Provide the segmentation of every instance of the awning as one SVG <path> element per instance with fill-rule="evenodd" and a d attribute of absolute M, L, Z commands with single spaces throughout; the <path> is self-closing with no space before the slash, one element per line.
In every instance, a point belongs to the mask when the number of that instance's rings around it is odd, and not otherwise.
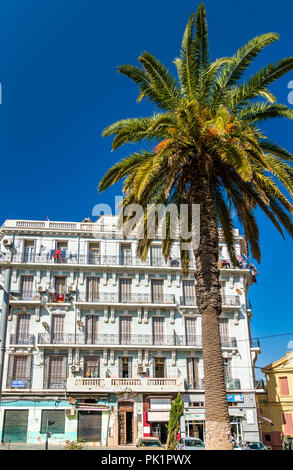
<path fill-rule="evenodd" d="M 148 411 L 148 417 L 147 421 L 152 422 L 168 422 L 169 420 L 169 411 Z"/>

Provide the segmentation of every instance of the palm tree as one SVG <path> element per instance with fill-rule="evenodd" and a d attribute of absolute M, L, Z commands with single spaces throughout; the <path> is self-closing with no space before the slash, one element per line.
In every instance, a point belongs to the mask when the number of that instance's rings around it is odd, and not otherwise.
<path fill-rule="evenodd" d="M 279 36 L 273 32 L 255 37 L 237 51 L 235 55 L 211 61 L 208 52 L 208 36 L 205 6 L 201 3 L 196 14 L 189 18 L 184 34 L 179 58 L 174 61 L 179 78 L 174 78 L 161 62 L 146 51 L 138 59 L 142 67 L 120 65 L 118 71 L 133 80 L 139 87 L 139 101 L 146 97 L 157 109 L 152 116 L 121 120 L 107 127 L 103 132 L 104 136 L 115 136 L 112 145 L 113 150 L 127 143 L 154 142 L 154 148 L 133 153 L 114 165 L 101 180 L 99 186 L 100 192 L 120 180 L 124 180 L 124 209 L 132 203 L 139 203 L 147 214 L 147 204 L 188 204 L 190 209 L 193 204 L 200 204 L 200 244 L 193 249 L 196 266 L 196 295 L 198 310 L 202 317 L 202 336 L 205 390 L 206 449 L 231 449 L 231 438 L 218 319 L 221 309 L 218 257 L 219 225 L 222 231 L 233 265 L 236 265 L 234 242 L 233 220 L 234 214 L 243 228 L 247 248 L 255 259 L 260 262 L 259 232 L 254 213 L 257 207 L 263 211 L 282 235 L 285 228 L 292 237 L 293 229 L 291 218 L 293 207 L 290 201 L 293 189 L 292 181 L 293 171 L 289 163 L 293 157 L 288 151 L 265 137 L 258 128 L 260 122 L 270 118 L 282 117 L 293 118 L 293 111 L 283 104 L 277 103 L 268 86 L 293 68 L 293 56 L 262 68 L 247 80 L 239 82 L 247 68 L 264 48 L 277 40 Z M 138 255 L 144 260 L 151 242 L 144 232 L 144 238 L 138 242 Z M 189 255 L 180 238 L 182 264 L 184 273 L 189 269 Z M 164 258 L 168 258 L 173 241 L 169 236 L 162 243 Z M 191 219 L 191 228 L 193 232 L 197 229 Z"/>

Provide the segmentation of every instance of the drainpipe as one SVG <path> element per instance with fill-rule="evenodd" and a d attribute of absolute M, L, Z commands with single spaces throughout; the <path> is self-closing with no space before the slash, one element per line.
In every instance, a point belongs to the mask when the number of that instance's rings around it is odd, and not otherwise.
<path fill-rule="evenodd" d="M 11 282 L 11 268 L 9 267 L 5 269 L 4 283 L 4 287 L 2 287 L 3 291 L 3 297 L 2 310 L 0 330 L 0 400 L 1 402 L 3 377 L 4 363 L 6 344 L 7 322 L 9 310 L 9 297 Z"/>

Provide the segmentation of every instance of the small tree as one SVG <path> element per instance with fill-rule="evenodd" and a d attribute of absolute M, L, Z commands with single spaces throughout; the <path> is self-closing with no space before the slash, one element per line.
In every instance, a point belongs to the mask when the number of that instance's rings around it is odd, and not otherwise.
<path fill-rule="evenodd" d="M 180 429 L 180 419 L 183 414 L 184 408 L 184 402 L 181 398 L 180 393 L 178 393 L 177 398 L 173 401 L 171 403 L 170 416 L 169 421 L 167 426 L 168 432 L 168 436 L 166 445 L 165 450 L 173 450 L 176 448 L 177 440 L 177 436 Z"/>

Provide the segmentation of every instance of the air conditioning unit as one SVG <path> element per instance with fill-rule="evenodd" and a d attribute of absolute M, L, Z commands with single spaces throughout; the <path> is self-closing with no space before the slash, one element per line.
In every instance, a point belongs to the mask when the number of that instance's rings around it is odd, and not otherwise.
<path fill-rule="evenodd" d="M 46 292 L 46 286 L 41 284 L 41 285 L 38 286 L 38 291 L 41 292 Z"/>
<path fill-rule="evenodd" d="M 138 366 L 138 374 L 145 374 L 147 371 L 145 367 L 143 366 Z"/>
<path fill-rule="evenodd" d="M 71 367 L 71 371 L 74 372 L 79 372 L 80 370 L 80 366 L 78 365 L 72 365 Z"/>
<path fill-rule="evenodd" d="M 66 416 L 74 416 L 76 412 L 77 411 L 73 408 L 69 408 L 71 409 L 66 409 L 65 412 Z"/>
<path fill-rule="evenodd" d="M 68 292 L 76 292 L 76 286 L 72 285 L 69 285 L 68 288 Z"/>
<path fill-rule="evenodd" d="M 172 267 L 176 267 L 180 265 L 178 264 L 180 264 L 178 259 L 172 259 L 171 261 L 171 265 Z"/>

